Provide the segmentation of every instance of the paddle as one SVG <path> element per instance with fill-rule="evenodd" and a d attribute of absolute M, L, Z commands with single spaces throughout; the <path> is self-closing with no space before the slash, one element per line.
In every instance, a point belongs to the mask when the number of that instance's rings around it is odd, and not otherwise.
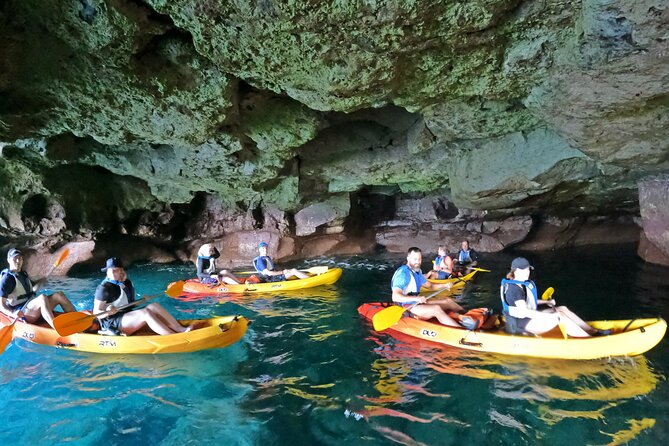
<path fill-rule="evenodd" d="M 474 271 L 483 272 L 491 272 L 491 270 L 483 269 L 484 268 L 473 267 L 469 267 L 467 268 Z"/>
<path fill-rule="evenodd" d="M 401 318 L 404 312 L 415 307 L 419 303 L 417 303 L 405 308 L 397 305 L 390 306 L 378 312 L 372 317 L 373 327 L 375 331 L 382 331 L 397 323 Z M 444 291 L 450 289 L 450 287 L 445 287 L 426 297 L 426 301 L 430 299 Z"/>
<path fill-rule="evenodd" d="M 54 327 L 60 336 L 67 336 L 84 331 L 90 327 L 95 319 L 101 316 L 106 316 L 112 313 L 110 311 L 106 311 L 95 314 L 89 314 L 82 312 L 71 312 L 60 315 L 54 319 Z M 164 293 L 171 297 L 177 297 L 182 294 L 184 283 L 182 280 L 171 284 L 164 292 Z M 121 310 L 138 305 L 162 295 L 163 293 L 159 293 L 150 296 L 146 296 L 141 299 L 124 306 L 118 308 L 117 310 Z"/>
<path fill-rule="evenodd" d="M 23 310 L 30 300 L 25 302 L 17 314 L 17 316 L 11 324 L 4 327 L 0 330 L 0 354 L 2 354 L 8 345 L 11 341 L 13 337 L 13 330 L 14 326 L 20 317 L 18 316 Z M 62 263 L 69 254 L 69 249 L 65 248 L 55 262 L 44 278 L 44 283 L 48 279 L 55 269 L 57 267 Z M 42 284 L 40 284 L 35 291 L 39 290 Z"/>
<path fill-rule="evenodd" d="M 301 269 L 300 271 L 306 272 L 311 274 L 318 275 L 322 274 L 328 271 L 330 267 L 326 266 L 317 266 L 306 269 Z M 258 273 L 258 271 L 242 271 L 235 274 L 254 274 Z"/>
<path fill-rule="evenodd" d="M 565 326 L 560 317 L 559 311 L 558 313 L 556 309 L 556 311 L 558 318 L 558 325 L 561 332 L 565 340 L 568 339 L 567 331 Z M 544 292 L 541 297 L 541 299 L 547 301 L 551 300 L 554 292 L 555 291 L 553 287 L 548 287 Z M 550 306 L 554 307 L 554 305 Z"/>

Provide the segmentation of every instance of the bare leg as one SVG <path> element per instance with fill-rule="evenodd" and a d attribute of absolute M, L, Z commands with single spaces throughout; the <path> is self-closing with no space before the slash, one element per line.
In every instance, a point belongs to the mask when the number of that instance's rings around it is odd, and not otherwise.
<path fill-rule="evenodd" d="M 219 281 L 228 284 L 238 284 L 242 283 L 240 279 L 236 277 L 231 273 L 227 270 L 223 270 L 219 272 L 219 278 L 218 276 Z"/>
<path fill-rule="evenodd" d="M 40 316 L 54 329 L 53 321 L 54 319 L 53 311 L 59 304 L 64 311 L 65 312 L 71 312 L 76 310 L 73 305 L 62 292 L 57 292 L 49 296 L 42 294 L 37 297 L 28 303 L 25 313 L 27 321 L 34 322 L 38 320 Z"/>
<path fill-rule="evenodd" d="M 434 305 L 438 305 L 445 311 L 453 311 L 459 313 L 465 313 L 464 308 L 457 303 L 451 298 L 444 298 L 436 299 L 432 298 L 429 302 Z"/>
<path fill-rule="evenodd" d="M 461 325 L 446 314 L 442 308 L 438 305 L 420 304 L 411 309 L 411 312 L 419 318 L 424 320 L 428 320 L 432 318 L 437 318 L 442 325 L 456 327 L 461 327 Z"/>
<path fill-rule="evenodd" d="M 123 333 L 129 335 L 134 333 L 146 325 L 157 334 L 162 335 L 174 334 L 176 332 L 165 325 L 163 321 L 155 314 L 145 308 L 136 310 L 124 314 L 121 320 L 120 328 Z"/>
<path fill-rule="evenodd" d="M 175 318 L 160 305 L 156 303 L 152 303 L 144 308 L 154 315 L 159 317 L 169 328 L 175 332 L 181 332 L 185 331 L 185 327 L 178 322 Z"/>
<path fill-rule="evenodd" d="M 565 306 L 560 306 L 555 308 L 567 328 L 567 331 L 570 336 L 579 337 L 584 337 L 591 336 L 595 331 L 595 329 L 591 327 L 579 317 Z"/>
<path fill-rule="evenodd" d="M 298 279 L 302 279 L 310 277 L 309 274 L 306 273 L 293 268 L 294 269 L 284 270 L 284 274 L 286 278 L 287 279 L 294 276 L 298 278 Z"/>

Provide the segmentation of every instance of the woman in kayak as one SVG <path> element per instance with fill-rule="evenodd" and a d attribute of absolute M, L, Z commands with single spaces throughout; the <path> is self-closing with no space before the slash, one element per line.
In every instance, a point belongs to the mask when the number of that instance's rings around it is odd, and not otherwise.
<path fill-rule="evenodd" d="M 23 254 L 17 249 L 10 249 L 7 256 L 9 267 L 0 272 L 0 310 L 7 315 L 22 317 L 29 323 L 34 323 L 42 317 L 52 328 L 54 316 L 53 311 L 59 304 L 64 312 L 71 312 L 76 310 L 65 294 L 59 291 L 52 294 L 35 294 L 45 281 L 45 278 L 33 284 L 23 269 Z"/>
<path fill-rule="evenodd" d="M 442 280 L 450 278 L 454 275 L 453 269 L 454 263 L 452 259 L 446 251 L 445 245 L 438 245 L 437 255 L 438 254 L 433 263 L 433 269 L 424 275 L 426 279 L 433 279 Z"/>
<path fill-rule="evenodd" d="M 196 263 L 197 271 L 197 275 L 201 283 L 206 284 L 215 284 L 219 283 L 234 284 L 239 284 L 243 282 L 233 275 L 227 270 L 222 270 L 217 272 L 215 261 L 220 255 L 219 251 L 211 244 L 207 243 L 200 247 Z"/>
<path fill-rule="evenodd" d="M 135 301 L 135 290 L 132 282 L 128 279 L 122 262 L 116 258 L 109 258 L 106 262 L 106 266 L 101 270 L 106 272 L 106 277 L 96 289 L 94 301 L 94 313 L 111 312 L 111 314 L 99 318 L 102 334 L 113 335 L 131 335 L 146 325 L 158 335 L 167 335 L 189 331 L 197 327 L 193 325 L 186 327 L 182 326 L 179 322 L 160 305 L 156 303 L 152 303 L 141 309 L 120 308 Z"/>
<path fill-rule="evenodd" d="M 549 332 L 557 326 L 562 324 L 565 328 L 567 335 L 574 337 L 586 337 L 610 334 L 610 332 L 597 330 L 589 325 L 566 307 L 555 307 L 555 300 L 539 300 L 536 287 L 533 281 L 529 280 L 530 272 L 533 268 L 525 258 L 519 257 L 513 260 L 507 278 L 502 280 L 500 290 L 506 324 L 504 329 L 510 334 L 541 334 Z M 551 307 L 543 310 L 538 309 L 539 305 L 545 305 Z"/>
<path fill-rule="evenodd" d="M 309 278 L 309 274 L 306 273 L 293 268 L 293 269 L 276 270 L 272 260 L 268 255 L 268 243 L 263 241 L 259 245 L 259 256 L 253 260 L 253 264 L 260 278 L 264 282 L 273 282 L 284 281 L 291 277 L 296 277 L 299 279 Z"/>

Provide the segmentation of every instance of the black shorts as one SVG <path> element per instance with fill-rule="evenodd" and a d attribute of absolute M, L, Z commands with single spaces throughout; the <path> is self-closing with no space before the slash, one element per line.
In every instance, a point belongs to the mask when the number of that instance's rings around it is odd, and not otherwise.
<path fill-rule="evenodd" d="M 121 322 L 122 318 L 125 313 L 116 314 L 105 318 L 100 320 L 100 329 L 104 331 L 108 331 L 113 332 L 117 334 L 121 334 Z"/>
<path fill-rule="evenodd" d="M 510 334 L 524 334 L 526 333 L 525 329 L 527 325 L 531 319 L 529 318 L 516 318 L 507 314 L 504 314 L 505 324 L 505 331 Z"/>

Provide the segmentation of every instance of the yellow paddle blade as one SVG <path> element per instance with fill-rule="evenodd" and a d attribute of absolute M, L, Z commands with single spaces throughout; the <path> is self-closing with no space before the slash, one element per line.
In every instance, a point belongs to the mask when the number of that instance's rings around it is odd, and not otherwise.
<path fill-rule="evenodd" d="M 541 297 L 542 300 L 550 300 L 552 297 L 554 293 L 555 289 L 552 287 L 548 287 L 544 292 Z"/>
<path fill-rule="evenodd" d="M 473 267 L 472 268 L 468 268 L 474 271 L 483 272 L 491 272 L 491 270 L 481 268 Z"/>
<path fill-rule="evenodd" d="M 401 318 L 403 314 L 406 310 L 406 308 L 397 305 L 393 305 L 382 310 L 375 314 L 372 318 L 373 327 L 375 331 L 382 331 L 396 324 Z"/>
<path fill-rule="evenodd" d="M 168 296 L 173 298 L 181 296 L 183 294 L 184 282 L 185 281 L 178 281 L 170 284 L 165 291 L 165 292 Z"/>
<path fill-rule="evenodd" d="M 60 336 L 67 336 L 84 331 L 90 327 L 97 316 L 81 312 L 68 312 L 70 313 L 65 313 L 56 317 L 53 322 L 56 330 Z"/>

